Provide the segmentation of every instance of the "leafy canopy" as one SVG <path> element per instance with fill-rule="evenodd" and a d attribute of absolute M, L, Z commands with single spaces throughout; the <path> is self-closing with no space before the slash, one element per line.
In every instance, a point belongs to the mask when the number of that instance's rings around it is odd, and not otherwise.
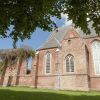
<path fill-rule="evenodd" d="M 0 36 L 3 38 L 11 37 L 14 41 L 14 47 L 16 47 L 16 45 L 15 45 L 18 40 L 19 39 L 23 40 L 26 38 L 30 38 L 32 33 L 36 30 L 37 27 L 43 29 L 44 31 L 46 30 L 51 31 L 52 29 L 57 27 L 55 23 L 51 19 L 51 17 L 55 17 L 54 16 L 60 19 L 61 17 L 61 13 L 68 14 L 69 21 L 70 20 L 72 20 L 76 27 L 79 27 L 87 34 L 91 33 L 88 27 L 88 23 L 92 21 L 93 22 L 92 26 L 96 31 L 97 34 L 100 34 L 100 0 L 0 0 Z M 9 30 L 11 32 L 7 33 L 8 29 Z M 10 29 L 12 25 L 12 30 L 10 30 Z M 88 17 L 88 22 L 87 20 Z"/>

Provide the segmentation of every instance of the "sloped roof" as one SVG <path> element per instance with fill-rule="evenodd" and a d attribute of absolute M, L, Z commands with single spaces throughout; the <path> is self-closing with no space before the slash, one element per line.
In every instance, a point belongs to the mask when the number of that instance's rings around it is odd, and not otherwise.
<path fill-rule="evenodd" d="M 55 47 L 59 47 L 60 45 L 60 43 L 66 34 L 70 27 L 72 27 L 71 24 L 70 26 L 62 27 L 58 28 L 58 29 L 53 31 L 47 40 L 42 46 L 43 47 L 38 48 L 41 49 L 50 48 Z"/>
<path fill-rule="evenodd" d="M 55 47 L 59 47 L 61 42 L 66 34 L 67 34 L 67 31 L 72 28 L 74 27 L 71 25 L 67 26 L 61 27 L 51 33 L 51 34 L 47 40 L 39 49 L 45 49 Z M 95 33 L 94 29 L 91 28 L 91 34 L 89 35 L 84 34 L 84 33 L 80 28 L 76 28 L 78 29 L 75 29 L 78 34 L 83 38 L 88 38 L 97 36 L 96 31 Z"/>

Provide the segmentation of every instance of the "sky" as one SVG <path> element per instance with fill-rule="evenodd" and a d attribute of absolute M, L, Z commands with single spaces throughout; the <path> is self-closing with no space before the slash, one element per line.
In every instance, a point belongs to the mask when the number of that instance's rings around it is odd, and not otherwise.
<path fill-rule="evenodd" d="M 52 32 L 44 31 L 41 29 L 37 28 L 35 32 L 34 31 L 31 37 L 31 39 L 26 39 L 22 42 L 19 40 L 17 43 L 17 47 L 22 47 L 20 46 L 24 45 L 28 46 L 36 50 L 37 49 L 42 46 L 45 41 L 46 41 L 51 33 Z M 57 25 L 59 27 L 67 26 L 67 25 L 71 24 L 71 21 L 68 21 L 68 16 L 63 14 L 61 14 L 62 18 L 60 20 L 54 17 L 52 19 Z M 13 42 L 11 38 L 7 38 L 3 39 L 0 38 L 0 49 L 9 49 L 13 48 L 12 42 L 13 44 Z"/>

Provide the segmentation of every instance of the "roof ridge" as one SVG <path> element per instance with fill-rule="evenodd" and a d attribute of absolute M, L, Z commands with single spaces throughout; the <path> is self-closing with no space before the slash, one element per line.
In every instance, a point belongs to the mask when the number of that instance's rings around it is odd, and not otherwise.
<path fill-rule="evenodd" d="M 69 25 L 67 26 L 63 26 L 54 30 L 49 36 L 48 38 L 39 49 L 48 48 L 53 46 L 54 47 L 55 46 L 56 47 L 60 46 L 60 43 L 63 38 L 67 32 L 67 31 L 69 28 L 70 27 L 73 25 Z"/>

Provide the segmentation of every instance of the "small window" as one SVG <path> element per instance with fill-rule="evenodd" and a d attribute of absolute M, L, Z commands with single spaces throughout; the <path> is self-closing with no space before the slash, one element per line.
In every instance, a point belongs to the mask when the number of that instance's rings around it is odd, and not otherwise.
<path fill-rule="evenodd" d="M 46 56 L 45 65 L 45 71 L 47 74 L 50 73 L 51 67 L 51 56 L 50 52 L 47 52 Z"/>
<path fill-rule="evenodd" d="M 66 72 L 74 72 L 74 57 L 70 54 L 66 56 Z"/>
<path fill-rule="evenodd" d="M 31 57 L 27 59 L 27 67 L 26 74 L 30 74 L 31 73 L 32 65 L 32 57 Z"/>

